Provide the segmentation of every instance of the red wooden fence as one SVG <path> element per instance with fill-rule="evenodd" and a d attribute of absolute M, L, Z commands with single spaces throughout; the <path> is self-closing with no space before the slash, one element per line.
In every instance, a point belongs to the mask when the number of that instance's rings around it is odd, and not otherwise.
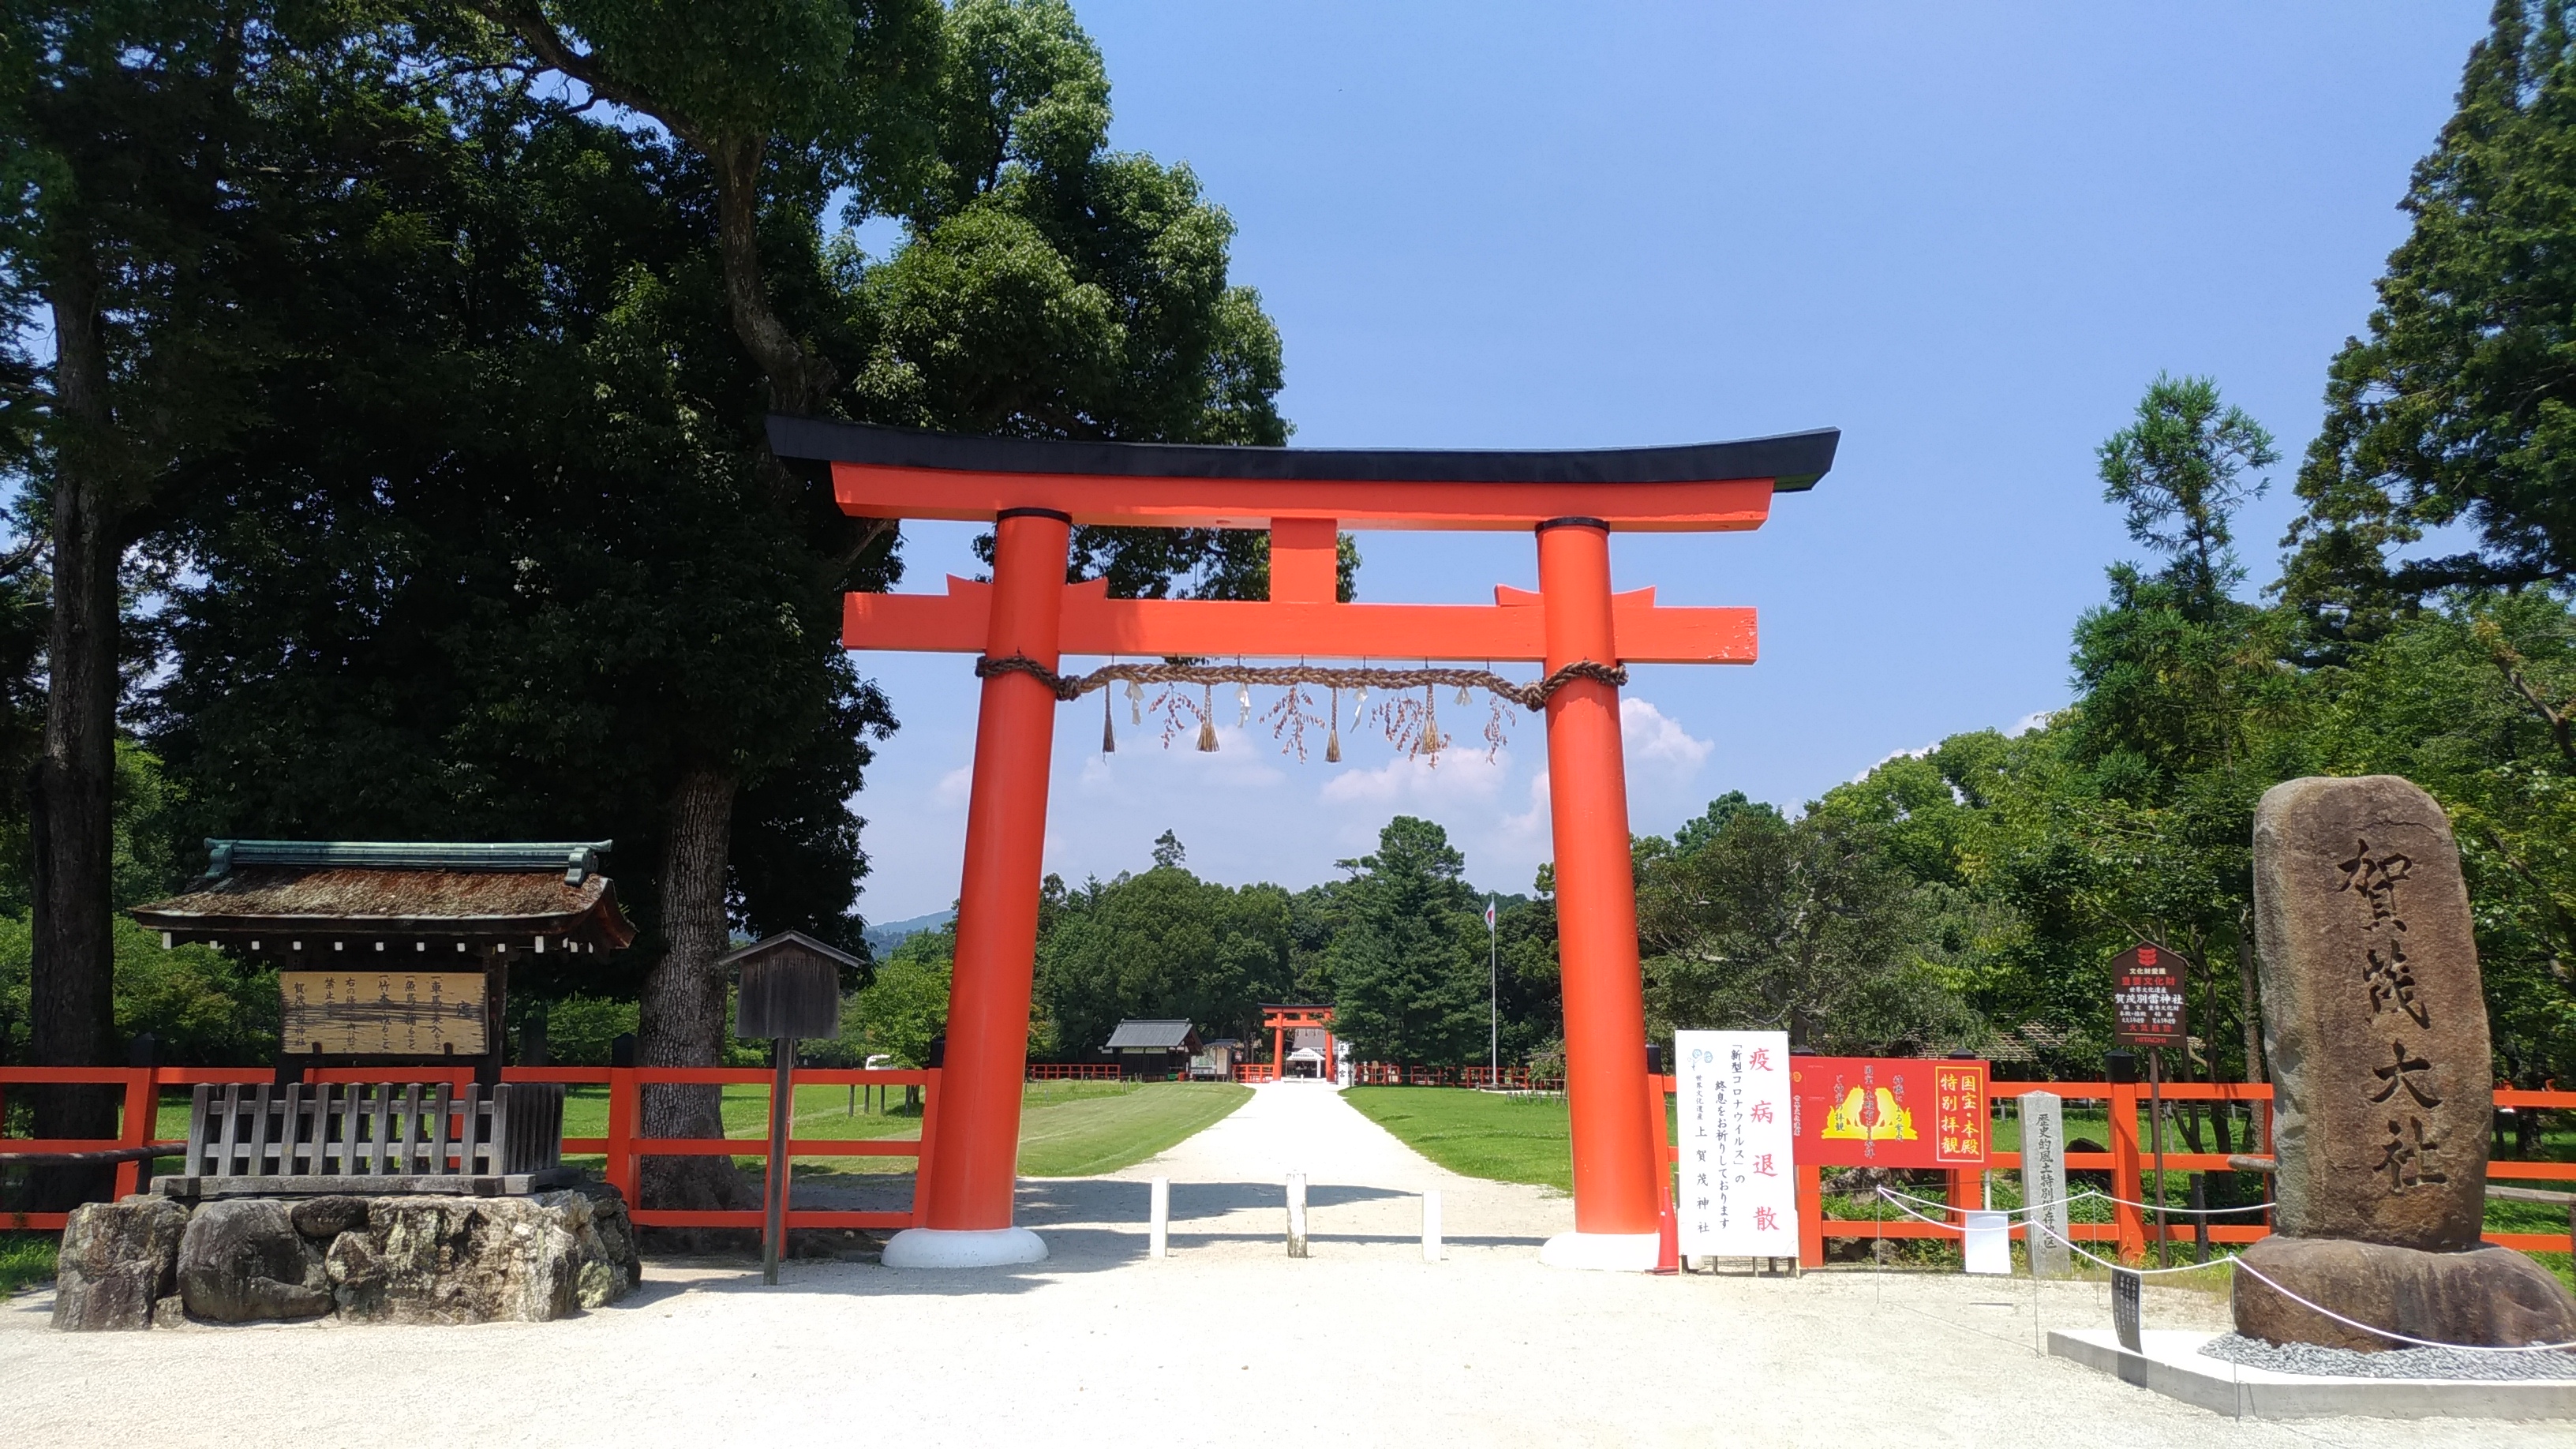
<path fill-rule="evenodd" d="M 2048 1091 L 2069 1102 L 2100 1101 L 2108 1103 L 2110 1151 L 2065 1153 L 2067 1171 L 2110 1171 L 2112 1197 L 2131 1203 L 2147 1201 L 2143 1178 L 2153 1167 L 2139 1112 L 2148 1092 L 2146 1084 L 2099 1082 L 1989 1082 L 1989 1106 L 2031 1091 Z M 1963 1226 L 1962 1205 L 1981 1203 L 1978 1169 L 1951 1171 L 1945 1222 L 1825 1218 L 1823 1210 L 1820 1167 L 1800 1163 L 1797 1188 L 1801 1264 L 1822 1267 L 1826 1238 L 1946 1238 Z M 2115 1203 L 2112 1223 L 2069 1223 L 2068 1235 L 2075 1240 L 2111 1242 L 2122 1261 L 2142 1261 L 2155 1232 L 2148 1210 Z M 2166 1082 L 2162 1088 L 2166 1101 L 2260 1102 L 2265 1123 L 2261 1141 L 2270 1142 L 2270 1084 Z M 2576 1183 L 2576 1163 L 2499 1160 L 2489 1162 L 2490 1180 Z M 2493 1094 L 2495 1106 L 2576 1111 L 2576 1092 L 2497 1087 Z M 2176 1133 L 2167 1128 L 2166 1172 L 2228 1172 L 2228 1154 L 2176 1151 Z M 2487 1232 L 2485 1241 L 2526 1251 L 2566 1251 L 2571 1245 L 2567 1234 Z M 2248 1243 L 2270 1235 L 2269 1223 L 2213 1219 L 2207 1236 L 2214 1243 Z M 2168 1213 L 2165 1237 L 2191 1243 L 2197 1234 L 2191 1218 Z M 1994 1151 L 1987 1170 L 2019 1170 L 2019 1152 Z M 1676 1091 L 1675 1077 L 1650 1078 L 1651 1087 L 1667 1097 Z M 1666 1160 L 1677 1167 L 1678 1157 L 1667 1119 Z M 2027 1236 L 2018 1223 L 2013 1234 Z"/>
<path fill-rule="evenodd" d="M 656 1139 L 639 1136 L 641 1086 L 666 1083 L 771 1086 L 775 1076 L 769 1068 L 687 1068 L 511 1067 L 504 1080 L 608 1087 L 607 1136 L 564 1138 L 565 1154 L 606 1156 L 605 1177 L 633 1203 L 637 1202 L 641 1159 L 647 1156 L 717 1156 L 766 1159 L 768 1144 L 765 1126 L 757 1137 Z M 119 1135 L 104 1139 L 0 1138 L 0 1164 L 12 1153 L 75 1152 L 151 1145 L 162 1088 L 273 1081 L 272 1071 L 262 1068 L 66 1068 L 0 1067 L 0 1093 L 13 1084 L 121 1084 L 125 1092 Z M 941 1071 L 798 1068 L 792 1072 L 792 1086 L 918 1086 L 923 1100 L 920 1137 L 868 1139 L 807 1139 L 791 1135 L 790 1157 L 895 1157 L 916 1159 L 916 1183 L 926 1166 L 938 1109 Z M 919 1201 L 904 1211 L 833 1211 L 794 1208 L 791 1191 L 788 1228 L 901 1228 L 915 1225 Z M 471 1070 L 376 1067 L 327 1069 L 309 1073 L 306 1080 L 467 1084 Z M 761 1228 L 760 1210 L 641 1210 L 631 1213 L 641 1226 Z M 0 1228 L 60 1229 L 66 1212 L 0 1214 Z M 136 1190 L 142 1175 L 140 1163 L 119 1164 L 114 1189 L 119 1196 Z"/>

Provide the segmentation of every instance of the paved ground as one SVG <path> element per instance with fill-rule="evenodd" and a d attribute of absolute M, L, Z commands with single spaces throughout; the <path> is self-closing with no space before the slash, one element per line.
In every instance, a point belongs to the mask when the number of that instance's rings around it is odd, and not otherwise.
<path fill-rule="evenodd" d="M 1056 1258 L 1031 1269 L 929 1275 L 854 1264 L 792 1264 L 776 1289 L 739 1268 L 651 1264 L 644 1293 L 568 1323 L 437 1330 L 277 1327 L 81 1337 L 45 1331 L 50 1295 L 30 1292 L 0 1308 L 0 1443 L 290 1446 L 943 1444 L 1112 1442 L 1563 1445 L 1646 1444 L 2276 1446 L 2567 1446 L 2568 1424 L 2226 1421 L 2034 1352 L 2037 1329 L 2109 1321 L 2101 1287 L 1852 1270 L 1781 1280 L 1732 1272 L 1661 1279 L 1548 1271 L 1534 1261 L 1540 1240 L 1571 1225 L 1570 1201 L 1543 1190 L 1465 1180 L 1438 1170 L 1317 1086 L 1285 1083 L 1162 1158 L 1114 1178 L 1025 1183 L 1022 1220 L 1048 1234 Z M 1279 1180 L 1292 1167 L 1310 1174 L 1314 1257 L 1284 1258 Z M 1174 1257 L 1144 1259 L 1145 1177 L 1173 1178 Z M 2203 1296 L 2150 1292 L 2151 1325 L 2219 1327 L 2220 1306 Z M 1419 1261 L 1418 1192 L 1443 1191 L 1452 1255 L 1439 1265 Z"/>

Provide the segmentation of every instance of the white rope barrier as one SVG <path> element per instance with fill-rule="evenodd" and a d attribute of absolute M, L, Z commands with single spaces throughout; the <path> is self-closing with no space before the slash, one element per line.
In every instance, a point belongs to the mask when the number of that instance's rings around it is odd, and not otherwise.
<path fill-rule="evenodd" d="M 1882 1186 L 1876 1190 L 1883 1195 L 1954 1211 L 1988 1211 L 2024 1216 L 2043 1207 L 2067 1205 L 2089 1200 L 2099 1200 L 2152 1212 L 2161 1211 L 2171 1215 L 2190 1215 L 2211 1216 L 2229 1213 L 2260 1212 L 2270 1209 L 2274 1204 L 2261 1203 L 2215 1208 L 2159 1208 L 2153 1204 L 2132 1202 L 2090 1189 L 2058 1199 L 2036 1204 L 2026 1204 L 2016 1208 L 1974 1209 L 1953 1206 L 1937 1200 L 1896 1192 Z"/>
<path fill-rule="evenodd" d="M 2516 1346 L 2470 1345 L 2423 1339 L 2359 1321 L 2316 1303 L 2291 1290 L 2238 1257 L 2224 1256 L 2210 1263 L 2159 1269 L 2131 1268 L 2100 1257 L 2041 1223 L 2032 1223 L 2034 1227 L 2067 1247 L 2071 1252 L 2111 1271 L 2133 1273 L 2143 1277 L 2197 1271 L 2210 1267 L 2234 1268 L 2249 1274 L 2294 1303 L 2344 1325 L 2377 1336 L 2419 1347 L 2490 1353 L 2520 1353 L 2576 1350 L 2576 1341 Z M 1881 1187 L 1878 1193 L 1906 1216 L 1948 1231 L 1965 1233 L 1963 1228 L 1913 1212 L 1897 1199 L 1901 1196 Z"/>

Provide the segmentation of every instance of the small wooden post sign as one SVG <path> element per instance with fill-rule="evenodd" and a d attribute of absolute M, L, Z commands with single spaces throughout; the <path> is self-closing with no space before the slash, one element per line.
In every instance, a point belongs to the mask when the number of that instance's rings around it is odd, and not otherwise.
<path fill-rule="evenodd" d="M 764 1282 L 775 1285 L 783 1246 L 788 1198 L 791 1188 L 789 1147 L 796 1040 L 834 1037 L 839 1032 L 840 972 L 860 968 L 860 961 L 801 932 L 787 931 L 726 954 L 715 964 L 739 966 L 735 1028 L 737 1037 L 771 1040 L 775 1075 L 770 1106 L 770 1143 L 765 1175 Z"/>
<path fill-rule="evenodd" d="M 317 1053 L 342 1055 L 481 1056 L 487 1051 L 486 974 L 478 970 L 361 972 L 285 971 L 279 975 L 283 1003 L 282 1051 L 289 1055 Z"/>

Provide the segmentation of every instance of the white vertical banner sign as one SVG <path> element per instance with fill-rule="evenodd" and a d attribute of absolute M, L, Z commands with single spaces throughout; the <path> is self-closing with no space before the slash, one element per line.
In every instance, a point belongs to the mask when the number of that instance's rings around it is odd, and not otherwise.
<path fill-rule="evenodd" d="M 1676 1208 L 1679 1253 L 1689 1256 L 1795 1257 L 1798 1251 L 1788 1038 L 1783 1031 L 1682 1031 L 1675 1034 L 1679 1174 Z"/>

